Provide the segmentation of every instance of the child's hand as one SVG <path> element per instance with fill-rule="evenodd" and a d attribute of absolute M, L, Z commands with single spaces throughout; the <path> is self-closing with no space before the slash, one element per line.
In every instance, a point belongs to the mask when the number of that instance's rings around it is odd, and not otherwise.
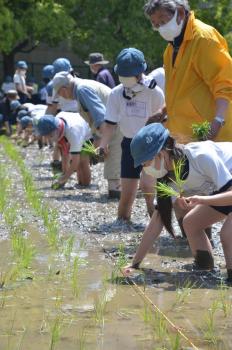
<path fill-rule="evenodd" d="M 193 207 L 199 204 L 203 204 L 203 196 L 198 196 L 196 195 L 191 197 L 185 198 L 188 200 L 189 204 L 189 206 Z"/>
<path fill-rule="evenodd" d="M 190 208 L 188 198 L 184 197 L 178 197 L 176 200 L 176 202 L 181 209 L 186 210 Z"/>
<path fill-rule="evenodd" d="M 124 276 L 129 276 L 133 274 L 136 270 L 135 268 L 134 268 L 130 265 L 123 267 L 122 271 L 123 271 Z"/>

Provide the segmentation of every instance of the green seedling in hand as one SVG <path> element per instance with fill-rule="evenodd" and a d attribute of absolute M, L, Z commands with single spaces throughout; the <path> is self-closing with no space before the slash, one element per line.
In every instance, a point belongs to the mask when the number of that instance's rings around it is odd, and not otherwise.
<path fill-rule="evenodd" d="M 199 141 L 203 141 L 207 139 L 211 128 L 211 126 L 210 122 L 206 121 L 202 122 L 204 123 L 198 123 L 192 124 L 192 126 L 193 136 Z"/>
<path fill-rule="evenodd" d="M 182 180 L 182 173 L 183 171 L 184 161 L 185 160 L 181 159 L 176 162 L 174 160 L 173 163 L 174 180 L 171 178 L 168 179 L 175 185 L 176 189 L 176 190 L 166 183 L 158 182 L 157 183 L 155 187 L 160 197 L 170 197 L 174 196 L 175 197 L 180 197 L 183 195 L 184 189 L 183 191 L 183 186 L 186 180 Z"/>
<path fill-rule="evenodd" d="M 97 153 L 97 151 L 95 147 L 91 141 L 86 141 L 83 145 L 81 152 L 81 155 L 95 156 L 99 155 Z"/>

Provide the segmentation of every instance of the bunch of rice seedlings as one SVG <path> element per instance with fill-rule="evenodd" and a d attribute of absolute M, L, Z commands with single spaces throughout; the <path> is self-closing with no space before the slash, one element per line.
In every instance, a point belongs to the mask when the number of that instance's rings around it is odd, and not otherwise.
<path fill-rule="evenodd" d="M 99 155 L 97 153 L 97 151 L 95 147 L 91 141 L 86 141 L 83 145 L 81 152 L 81 155 L 95 156 Z"/>
<path fill-rule="evenodd" d="M 196 123 L 192 124 L 192 128 L 193 136 L 199 141 L 201 141 L 206 140 L 209 134 L 211 127 L 211 125 L 207 120 L 202 123 Z"/>
<path fill-rule="evenodd" d="M 182 180 L 181 176 L 183 171 L 184 161 L 183 159 L 179 159 L 177 162 L 173 161 L 173 166 L 174 178 L 176 179 L 169 178 L 170 181 L 175 185 L 176 189 L 176 190 L 172 187 L 166 183 L 161 182 L 157 182 L 155 186 L 155 188 L 160 197 L 180 197 L 183 195 L 184 189 L 183 191 L 183 186 L 186 180 Z"/>

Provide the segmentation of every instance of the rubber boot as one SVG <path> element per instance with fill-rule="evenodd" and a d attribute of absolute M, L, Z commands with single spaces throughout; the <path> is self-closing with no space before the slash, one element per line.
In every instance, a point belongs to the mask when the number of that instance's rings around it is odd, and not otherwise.
<path fill-rule="evenodd" d="M 195 264 L 198 269 L 203 270 L 212 270 L 214 267 L 214 260 L 212 255 L 210 252 L 202 250 L 197 250 L 196 253 L 195 260 Z"/>

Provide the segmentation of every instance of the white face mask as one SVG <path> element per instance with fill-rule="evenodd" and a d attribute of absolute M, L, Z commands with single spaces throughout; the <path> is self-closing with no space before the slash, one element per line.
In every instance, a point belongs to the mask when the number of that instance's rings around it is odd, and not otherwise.
<path fill-rule="evenodd" d="M 137 78 L 135 77 L 123 77 L 119 76 L 119 80 L 125 88 L 130 88 L 134 87 L 137 83 Z"/>
<path fill-rule="evenodd" d="M 158 30 L 161 36 L 167 41 L 173 41 L 174 39 L 175 38 L 179 36 L 182 30 L 184 21 L 182 19 L 180 23 L 181 24 L 177 24 L 177 17 L 178 11 L 176 10 L 174 15 L 172 19 L 167 23 L 164 25 L 163 25 L 156 29 L 154 30 Z"/>
<path fill-rule="evenodd" d="M 154 167 L 156 166 L 152 165 L 147 167 L 143 167 L 144 170 L 146 174 L 151 176 L 157 179 L 164 177 L 168 172 L 168 171 L 164 166 L 164 159 L 162 156 L 160 163 L 160 168 L 159 170 Z"/>

